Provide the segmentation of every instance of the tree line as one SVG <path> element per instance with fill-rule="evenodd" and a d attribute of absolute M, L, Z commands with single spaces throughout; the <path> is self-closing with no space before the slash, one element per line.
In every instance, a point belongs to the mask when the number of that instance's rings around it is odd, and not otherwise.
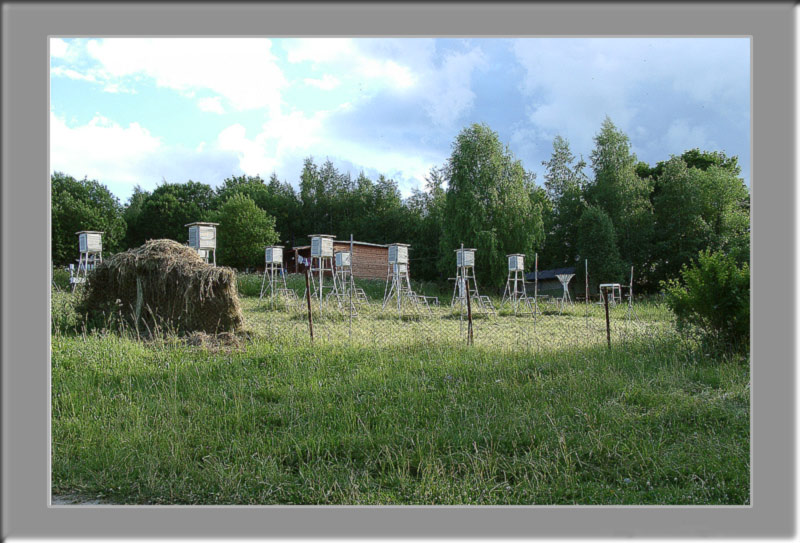
<path fill-rule="evenodd" d="M 149 239 L 166 238 L 187 242 L 187 222 L 218 221 L 218 263 L 242 269 L 263 266 L 263 246 L 275 243 L 291 247 L 309 243 L 308 234 L 322 233 L 374 243 L 411 243 L 411 268 L 414 279 L 442 281 L 454 273 L 456 247 L 477 248 L 476 275 L 480 284 L 501 289 L 506 277 L 506 253 L 525 253 L 527 269 L 532 269 L 534 253 L 539 255 L 539 269 L 576 266 L 578 284 L 583 285 L 583 261 L 589 259 L 590 283 L 625 281 L 632 265 L 640 291 L 655 291 L 661 281 L 676 277 L 684 264 L 694 262 L 702 250 L 722 251 L 742 263 L 749 262 L 749 191 L 741 178 L 737 158 L 718 151 L 689 150 L 652 166 L 636 159 L 628 137 L 607 118 L 596 135 L 589 162 L 572 154 L 568 141 L 557 135 L 540 185 L 489 126 L 477 123 L 462 130 L 454 140 L 449 160 L 427 173 L 424 190 L 416 189 L 404 200 L 396 181 L 381 175 L 373 181 L 362 172 L 355 178 L 337 170 L 329 160 L 319 165 L 310 156 L 304 162 L 297 189 L 274 174 L 266 181 L 258 176 L 231 176 L 215 189 L 202 182 L 164 183 L 149 192 L 137 186 L 125 206 L 98 180 L 77 180 L 59 171 L 52 174 L 52 260 L 58 266 L 74 261 L 77 256 L 77 230 L 104 230 L 104 250 L 114 252 L 140 245 Z"/>

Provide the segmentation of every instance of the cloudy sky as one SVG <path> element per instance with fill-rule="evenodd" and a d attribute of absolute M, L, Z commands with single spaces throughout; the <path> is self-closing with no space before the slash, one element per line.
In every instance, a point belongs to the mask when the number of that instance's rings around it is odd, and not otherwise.
<path fill-rule="evenodd" d="M 166 38 L 50 39 L 51 64 L 50 168 L 80 178 L 86 176 L 106 184 L 124 203 L 137 184 L 150 191 L 162 182 L 200 181 L 216 186 L 229 175 L 276 175 L 296 186 L 304 157 L 312 156 L 319 165 L 326 159 L 355 176 L 362 170 L 373 179 L 381 173 L 396 180 L 404 194 L 421 185 L 429 168 L 444 164 L 459 131 L 473 122 L 486 122 L 519 159 L 542 180 L 542 161 L 549 159 L 554 136 L 561 135 L 570 142 L 573 152 L 588 159 L 594 137 L 606 115 L 629 136 L 638 158 L 651 164 L 695 147 L 738 156 L 748 184 L 750 165 L 750 40 L 711 38 L 586 39 L 532 38 L 512 39 L 368 39 Z"/>

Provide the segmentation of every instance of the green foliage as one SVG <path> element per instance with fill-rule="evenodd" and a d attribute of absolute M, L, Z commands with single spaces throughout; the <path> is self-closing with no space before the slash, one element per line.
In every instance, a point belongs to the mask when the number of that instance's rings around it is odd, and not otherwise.
<path fill-rule="evenodd" d="M 498 135 L 484 124 L 474 124 L 457 135 L 447 167 L 448 185 L 443 216 L 439 270 L 443 273 L 452 273 L 454 266 L 454 252 L 463 242 L 464 246 L 478 249 L 475 269 L 478 282 L 489 287 L 501 287 L 506 277 L 506 255 L 512 253 L 525 253 L 530 261 L 537 247 L 542 243 L 544 236 L 540 207 L 533 205 L 533 177 L 500 141 Z"/>
<path fill-rule="evenodd" d="M 275 230 L 275 219 L 259 208 L 251 198 L 243 194 L 235 194 L 227 199 L 213 216 L 219 224 L 217 232 L 218 239 L 217 244 L 218 249 L 217 262 L 224 265 L 240 269 L 248 267 L 263 266 L 265 246 L 277 243 L 279 237 Z"/>
<path fill-rule="evenodd" d="M 550 160 L 542 163 L 547 168 L 544 175 L 547 198 L 553 207 L 546 230 L 548 237 L 541 260 L 547 268 L 574 265 L 577 257 L 577 229 L 579 220 L 585 209 L 584 193 L 588 180 L 583 170 L 587 164 L 581 159 L 573 165 L 575 159 L 570 150 L 568 141 L 557 135 L 553 143 L 553 151 Z"/>
<path fill-rule="evenodd" d="M 134 192 L 135 202 L 132 198 L 131 203 L 141 207 L 139 213 L 132 213 L 131 221 L 132 234 L 129 239 L 130 246 L 138 246 L 151 239 L 171 239 L 184 244 L 188 238 L 188 229 L 185 225 L 192 222 L 207 221 L 214 202 L 214 191 L 209 185 L 192 181 L 179 184 L 163 183 L 151 193 L 137 196 Z"/>
<path fill-rule="evenodd" d="M 616 243 L 616 238 L 613 224 L 604 210 L 595 206 L 589 206 L 583 213 L 578 224 L 577 233 L 577 247 L 580 257 L 580 264 L 576 268 L 576 276 L 577 284 L 583 285 L 585 280 L 585 268 L 583 264 L 585 258 L 589 260 L 589 286 L 590 292 L 597 292 L 598 285 L 602 283 L 620 282 L 624 275 L 624 265 L 620 258 Z"/>
<path fill-rule="evenodd" d="M 710 240 L 711 230 L 703 215 L 702 208 L 703 190 L 701 179 L 703 172 L 694 168 L 689 168 L 682 158 L 674 157 L 663 165 L 662 172 L 657 181 L 658 190 L 653 199 L 656 221 L 653 252 L 655 267 L 651 275 L 654 282 L 677 277 L 683 266 L 694 260 L 701 249 L 707 246 Z"/>
<path fill-rule="evenodd" d="M 242 194 L 252 199 L 258 207 L 275 218 L 275 230 L 281 234 L 280 242 L 293 247 L 295 238 L 307 234 L 303 229 L 302 218 L 300 211 L 300 202 L 295 191 L 289 183 L 280 181 L 274 173 L 266 184 L 259 176 L 236 176 L 225 179 L 222 185 L 216 190 L 215 207 L 220 207 L 227 199 L 236 194 Z"/>
<path fill-rule="evenodd" d="M 445 200 L 445 191 L 443 187 L 445 171 L 439 168 L 432 168 L 426 179 L 426 186 L 424 191 L 415 189 L 405 203 L 409 217 L 408 238 L 413 250 L 412 261 L 414 277 L 418 279 L 439 279 L 437 271 L 437 263 L 439 256 L 439 243 L 442 229 Z"/>
<path fill-rule="evenodd" d="M 150 193 L 144 190 L 138 185 L 136 185 L 123 212 L 123 217 L 127 225 L 125 240 L 124 244 L 125 248 L 130 248 L 141 245 L 147 237 L 147 233 L 140 230 L 147 228 L 147 225 L 140 219 L 142 208 Z"/>
<path fill-rule="evenodd" d="M 572 154 L 567 139 L 556 136 L 541 187 L 487 125 L 471 125 L 456 136 L 448 163 L 430 170 L 424 190 L 415 190 L 404 200 L 396 181 L 381 174 L 371 179 L 363 171 L 354 179 L 338 170 L 329 159 L 317 166 L 311 156 L 305 160 L 297 189 L 272 174 L 267 182 L 258 176 L 230 176 L 215 190 L 203 183 L 163 184 L 151 192 L 136 187 L 123 211 L 114 197 L 95 181 L 77 181 L 61 173 L 54 174 L 52 198 L 53 262 L 59 265 L 74 260 L 77 254 L 75 232 L 85 229 L 105 230 L 104 245 L 109 252 L 141 245 L 148 239 L 167 238 L 184 243 L 188 237 L 187 223 L 212 219 L 232 196 L 244 196 L 273 218 L 279 242 L 289 247 L 306 244 L 310 233 L 329 233 L 339 238 L 384 244 L 398 242 L 409 243 L 412 279 L 442 283 L 454 272 L 453 250 L 462 244 L 478 248 L 478 282 L 488 288 L 501 286 L 505 276 L 505 254 L 523 252 L 532 265 L 534 251 L 539 253 L 540 269 L 575 265 L 582 275 L 584 254 L 593 254 L 589 272 L 594 278 L 604 254 L 615 253 L 620 261 L 609 264 L 609 271 L 634 265 L 639 292 L 654 292 L 661 281 L 676 277 L 684 264 L 692 263 L 701 249 L 723 250 L 739 263 L 750 262 L 750 195 L 740 176 L 739 160 L 722 152 L 693 149 L 652 166 L 637 160 L 628 137 L 606 118 L 595 138 L 595 147 L 591 154 L 592 179 L 584 173 L 587 163 Z M 579 224 L 588 204 L 603 210 L 613 226 L 614 241 L 597 249 L 579 248 Z M 250 265 L 261 264 L 261 256 Z"/>
<path fill-rule="evenodd" d="M 612 123 L 611 119 L 605 118 L 600 131 L 595 137 L 595 147 L 590 156 L 595 177 L 586 190 L 586 198 L 589 203 L 599 206 L 608 214 L 614 226 L 619 253 L 623 261 L 630 263 L 640 269 L 646 268 L 650 258 L 650 250 L 653 232 L 653 215 L 650 197 L 652 186 L 649 178 L 642 179 L 637 173 L 637 158 L 631 151 L 629 138 Z"/>
<path fill-rule="evenodd" d="M 748 263 L 739 266 L 731 255 L 705 250 L 700 253 L 696 264 L 685 266 L 681 272 L 681 280 L 673 279 L 663 284 L 666 292 L 667 305 L 675 314 L 679 330 L 697 329 L 710 344 L 717 348 L 731 348 L 735 350 L 749 350 L 750 331 L 750 272 Z"/>
<path fill-rule="evenodd" d="M 698 254 L 703 249 L 720 250 L 732 255 L 738 263 L 749 262 L 750 219 L 749 214 L 749 192 L 738 174 L 735 157 L 728 159 L 721 153 L 700 153 L 694 150 L 659 164 L 653 201 L 656 220 L 656 228 L 653 247 L 653 269 L 650 274 L 654 283 L 677 277 L 683 266 L 695 261 Z"/>
<path fill-rule="evenodd" d="M 103 249 L 106 254 L 118 251 L 121 247 L 126 230 L 126 225 L 119 200 L 103 185 L 94 180 L 76 180 L 72 177 L 56 171 L 51 177 L 51 222 L 52 260 L 54 264 L 62 265 L 77 261 L 79 252 L 78 237 L 75 232 L 86 230 L 103 231 Z"/>

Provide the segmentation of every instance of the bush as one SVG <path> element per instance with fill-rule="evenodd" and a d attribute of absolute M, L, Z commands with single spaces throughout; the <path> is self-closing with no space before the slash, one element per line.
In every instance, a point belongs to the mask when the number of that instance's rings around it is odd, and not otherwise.
<path fill-rule="evenodd" d="M 69 270 L 63 267 L 54 267 L 52 274 L 52 280 L 56 287 L 62 290 L 66 290 L 71 288 L 70 279 L 70 275 Z"/>
<path fill-rule="evenodd" d="M 699 254 L 698 261 L 690 266 L 684 265 L 681 271 L 681 281 L 673 280 L 662 284 L 666 292 L 666 302 L 676 317 L 679 330 L 695 329 L 700 331 L 705 340 L 717 347 L 727 346 L 735 350 L 749 350 L 750 332 L 750 281 L 749 264 L 745 262 L 740 268 L 732 255 L 706 250 Z"/>

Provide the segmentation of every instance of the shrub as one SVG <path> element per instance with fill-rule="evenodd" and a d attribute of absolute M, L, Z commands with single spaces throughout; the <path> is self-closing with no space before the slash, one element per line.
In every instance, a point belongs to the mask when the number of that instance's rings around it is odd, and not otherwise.
<path fill-rule="evenodd" d="M 52 274 L 52 280 L 56 287 L 62 290 L 66 290 L 71 288 L 70 279 L 70 275 L 69 270 L 63 267 L 54 267 Z"/>
<path fill-rule="evenodd" d="M 732 255 L 706 250 L 699 254 L 697 262 L 682 268 L 680 281 L 674 279 L 662 284 L 666 292 L 666 302 L 676 317 L 679 330 L 695 329 L 700 331 L 704 339 L 718 347 L 724 345 L 736 350 L 749 350 L 750 306 L 750 279 L 749 264 L 745 262 L 740 268 Z"/>

